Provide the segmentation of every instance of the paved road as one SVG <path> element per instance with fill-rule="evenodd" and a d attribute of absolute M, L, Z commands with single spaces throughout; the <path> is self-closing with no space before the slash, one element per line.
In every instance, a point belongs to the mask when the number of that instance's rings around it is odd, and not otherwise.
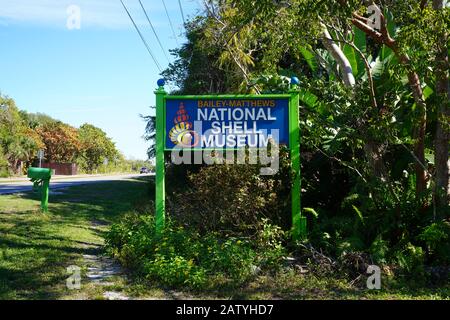
<path fill-rule="evenodd" d="M 142 175 L 135 174 L 131 175 L 120 175 L 104 176 L 84 177 L 57 179 L 51 180 L 50 185 L 50 190 L 66 188 L 73 186 L 114 181 L 129 179 L 137 177 L 149 176 L 153 176 L 155 174 L 150 174 Z M 27 181 L 20 182 L 0 183 L 0 195 L 12 194 L 19 193 L 28 192 L 32 191 L 32 182 Z"/>

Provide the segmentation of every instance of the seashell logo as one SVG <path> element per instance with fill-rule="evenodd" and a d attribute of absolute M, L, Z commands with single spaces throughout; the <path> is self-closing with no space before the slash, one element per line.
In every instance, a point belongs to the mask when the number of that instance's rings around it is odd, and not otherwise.
<path fill-rule="evenodd" d="M 179 110 L 178 110 L 174 119 L 174 126 L 169 132 L 169 137 L 174 144 L 181 147 L 194 147 L 198 145 L 199 141 L 199 137 L 197 133 L 193 129 L 192 122 L 189 121 L 190 117 L 186 110 L 183 103 L 180 103 Z"/>

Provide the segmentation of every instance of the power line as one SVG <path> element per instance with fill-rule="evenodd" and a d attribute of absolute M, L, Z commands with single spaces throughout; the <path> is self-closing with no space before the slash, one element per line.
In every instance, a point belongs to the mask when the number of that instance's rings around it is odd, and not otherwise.
<path fill-rule="evenodd" d="M 176 42 L 177 46 L 179 46 L 179 44 L 177 38 L 176 33 L 175 31 L 169 14 L 164 0 L 162 0 L 163 5 L 168 19 L 169 21 L 170 26 Z"/>
<path fill-rule="evenodd" d="M 160 65 L 156 59 L 154 55 L 146 41 L 135 22 L 122 0 L 120 0 L 124 8 L 133 24 L 140 37 L 147 49 L 147 50 L 152 58 L 157 67 L 160 72 L 162 72 L 162 69 Z"/>
<path fill-rule="evenodd" d="M 170 64 L 170 60 L 168 56 L 167 55 L 166 51 L 163 46 L 157 33 L 148 15 L 146 10 L 143 5 L 141 0 L 139 0 L 140 6 L 141 4 L 142 9 L 144 12 L 148 22 L 149 22 L 151 28 L 157 40 L 159 45 L 163 52 L 169 64 Z"/>
<path fill-rule="evenodd" d="M 184 26 L 185 24 L 186 26 L 186 22 L 183 9 L 181 2 L 181 0 L 178 0 L 178 2 L 182 18 Z"/>

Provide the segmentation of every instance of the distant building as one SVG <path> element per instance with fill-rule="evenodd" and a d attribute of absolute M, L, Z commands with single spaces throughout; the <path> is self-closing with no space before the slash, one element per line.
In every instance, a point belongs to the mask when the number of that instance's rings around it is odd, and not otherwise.
<path fill-rule="evenodd" d="M 73 175 L 77 175 L 78 171 L 77 165 L 74 163 L 51 163 L 43 162 L 42 165 L 43 168 L 48 168 L 54 170 L 53 174 L 58 175 L 69 175 L 67 176 Z"/>

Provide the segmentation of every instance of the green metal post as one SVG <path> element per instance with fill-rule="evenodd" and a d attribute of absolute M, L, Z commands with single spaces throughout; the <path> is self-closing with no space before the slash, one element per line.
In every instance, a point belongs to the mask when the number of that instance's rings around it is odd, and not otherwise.
<path fill-rule="evenodd" d="M 291 192 L 292 224 L 292 234 L 293 240 L 300 240 L 306 233 L 306 219 L 301 214 L 301 183 L 300 160 L 300 138 L 299 115 L 299 92 L 294 84 L 291 91 L 290 89 L 289 112 L 289 126 L 290 152 L 292 167 L 294 174 Z"/>
<path fill-rule="evenodd" d="M 48 212 L 48 208 L 49 190 L 49 181 L 51 180 L 45 179 L 44 179 L 42 183 L 41 196 L 41 208 L 43 212 Z"/>
<path fill-rule="evenodd" d="M 40 190 L 41 194 L 41 208 L 42 212 L 48 212 L 49 187 L 50 181 L 52 174 L 50 169 L 44 168 L 35 168 L 31 167 L 28 171 L 27 176 L 33 183 L 33 190 L 35 191 Z"/>
<path fill-rule="evenodd" d="M 166 93 L 163 86 L 158 81 L 159 88 L 155 91 L 156 99 L 156 176 L 155 178 L 156 182 L 155 186 L 156 196 L 156 231 L 157 233 L 161 232 L 165 225 L 165 164 L 164 153 L 165 143 L 164 139 L 165 135 L 165 99 Z"/>

